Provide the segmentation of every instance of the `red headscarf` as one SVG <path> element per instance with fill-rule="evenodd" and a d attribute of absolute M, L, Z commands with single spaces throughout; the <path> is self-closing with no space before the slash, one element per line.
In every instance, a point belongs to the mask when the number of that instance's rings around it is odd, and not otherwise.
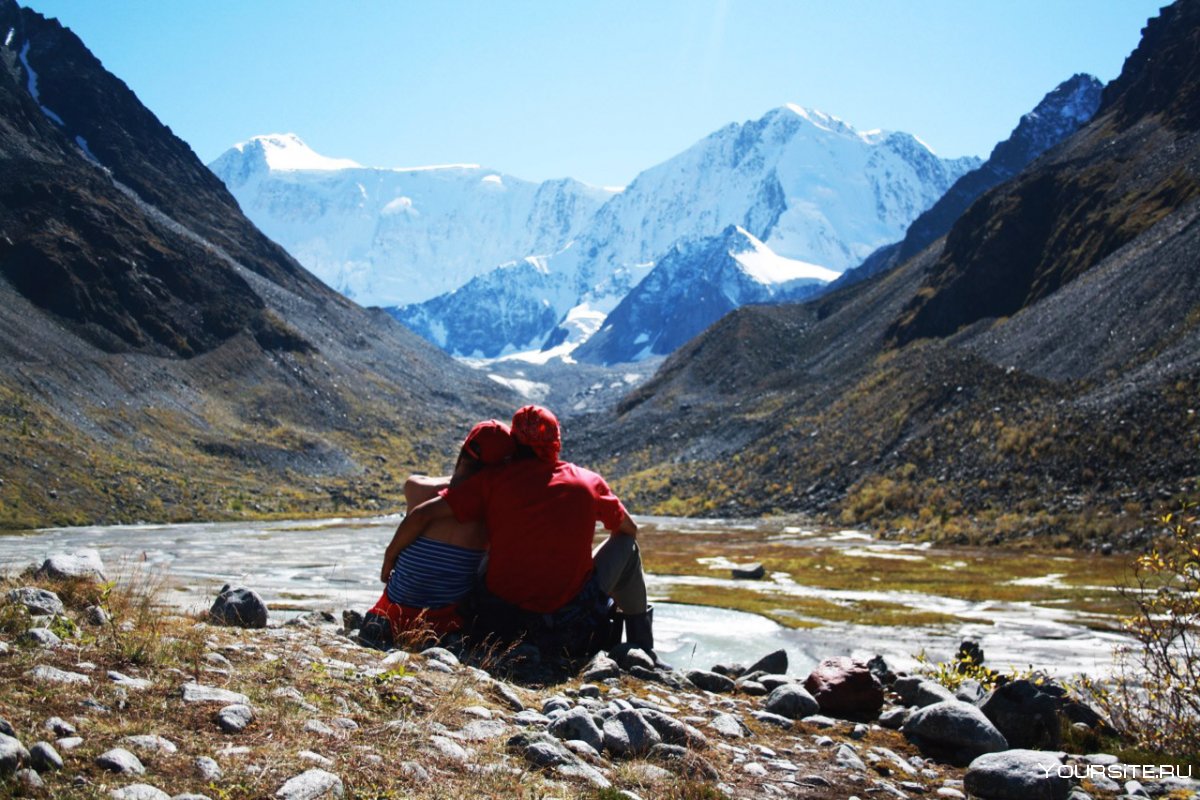
<path fill-rule="evenodd" d="M 560 429 L 556 417 L 547 409 L 533 404 L 521 408 L 514 414 L 512 422 L 512 436 L 518 444 L 529 446 L 539 459 L 552 462 L 557 461 L 561 447 Z"/>
<path fill-rule="evenodd" d="M 511 457 L 516 448 L 508 426 L 501 422 L 493 419 L 477 423 L 467 435 L 462 447 L 470 456 L 487 465 L 492 465 L 500 463 Z"/>

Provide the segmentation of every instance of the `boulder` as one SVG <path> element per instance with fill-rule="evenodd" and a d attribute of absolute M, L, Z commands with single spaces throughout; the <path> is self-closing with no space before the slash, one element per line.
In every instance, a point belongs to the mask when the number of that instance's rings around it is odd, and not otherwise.
<path fill-rule="evenodd" d="M 610 719 L 606 720 L 603 727 L 604 748 L 618 757 L 635 757 L 645 755 L 653 746 L 662 742 L 662 738 L 654 727 L 644 719 L 637 710 L 623 710 Z"/>
<path fill-rule="evenodd" d="M 546 768 L 580 763 L 580 759 L 566 747 L 563 742 L 544 732 L 522 732 L 509 739 L 506 744 L 508 751 L 521 755 L 525 760 L 537 767 Z"/>
<path fill-rule="evenodd" d="M 751 733 L 738 716 L 730 713 L 718 713 L 709 721 L 708 726 L 725 738 L 738 739 L 748 737 Z"/>
<path fill-rule="evenodd" d="M 278 800 L 318 800 L 322 798 L 339 798 L 344 796 L 344 787 L 340 777 L 321 769 L 310 769 L 286 781 L 276 792 L 274 796 Z"/>
<path fill-rule="evenodd" d="M 756 672 L 781 675 L 786 674 L 788 667 L 788 657 L 786 651 L 781 649 L 768 654 L 757 661 L 748 668 L 745 672 L 746 675 Z"/>
<path fill-rule="evenodd" d="M 217 724 L 222 731 L 228 733 L 241 733 L 255 720 L 255 712 L 250 705 L 238 703 L 223 707 L 217 714 Z"/>
<path fill-rule="evenodd" d="M 745 664 L 735 663 L 729 664 L 717 664 L 712 666 L 711 671 L 736 680 L 742 677 L 747 671 Z"/>
<path fill-rule="evenodd" d="M 640 709 L 639 713 L 658 733 L 665 744 L 682 746 L 695 749 L 705 749 L 708 745 L 707 739 L 703 733 L 692 725 L 677 719 L 663 712 L 652 709 Z"/>
<path fill-rule="evenodd" d="M 866 663 L 843 657 L 823 660 L 804 681 L 804 687 L 818 703 L 822 712 L 831 714 L 860 715 L 876 715 L 883 705 L 884 695 L 882 686 Z"/>
<path fill-rule="evenodd" d="M 57 771 L 63 768 L 64 764 L 63 759 L 54 747 L 46 742 L 37 742 L 29 751 L 29 765 L 37 772 Z"/>
<path fill-rule="evenodd" d="M 903 705 L 922 707 L 954 699 L 954 695 L 949 689 L 934 681 L 916 676 L 906 676 L 895 679 L 892 687 Z"/>
<path fill-rule="evenodd" d="M 25 607 L 32 616 L 53 616 L 65 613 L 64 605 L 56 593 L 37 587 L 24 587 L 11 590 L 7 593 L 8 601 Z"/>
<path fill-rule="evenodd" d="M 216 624 L 246 628 L 265 628 L 268 620 L 268 610 L 263 600 L 256 592 L 245 588 L 226 585 L 221 590 L 209 611 L 210 620 Z"/>
<path fill-rule="evenodd" d="M 587 682 L 597 682 L 612 678 L 617 678 L 620 674 L 620 668 L 617 662 L 603 653 L 598 653 L 592 659 L 582 670 L 581 677 Z"/>
<path fill-rule="evenodd" d="M 134 774 L 139 775 L 144 774 L 145 769 L 140 760 L 131 752 L 122 748 L 114 748 L 107 751 L 96 758 L 95 763 L 103 769 L 121 774 Z"/>
<path fill-rule="evenodd" d="M 1003 736 L 977 707 L 955 700 L 947 700 L 920 708 L 913 712 L 901 727 L 900 731 L 924 750 L 932 751 L 956 764 L 963 765 L 980 755 L 1009 749 Z"/>
<path fill-rule="evenodd" d="M 1032 681 L 1022 679 L 1009 682 L 994 689 L 979 703 L 979 708 L 1004 736 L 1012 748 L 1031 749 L 1057 749 L 1061 736 L 1061 724 L 1057 698 L 1040 690 Z"/>
<path fill-rule="evenodd" d="M 795 720 L 815 714 L 820 710 L 820 706 L 814 697 L 800 685 L 792 683 L 787 683 L 777 687 L 768 695 L 764 703 L 764 709 L 771 713 Z"/>
<path fill-rule="evenodd" d="M 581 707 L 575 707 L 564 713 L 553 721 L 548 728 L 548 733 L 561 740 L 581 740 L 598 751 L 604 748 L 605 736 L 603 732 L 586 709 Z"/>
<path fill-rule="evenodd" d="M 715 693 L 728 693 L 734 691 L 735 683 L 733 679 L 715 672 L 700 670 L 690 670 L 685 673 L 685 677 L 699 689 Z"/>
<path fill-rule="evenodd" d="M 868 662 L 868 667 L 880 682 L 883 686 L 891 686 L 895 681 L 897 677 L 894 671 L 882 655 L 877 655 Z"/>
<path fill-rule="evenodd" d="M 964 787 L 970 795 L 987 800 L 1065 800 L 1071 789 L 1071 780 L 1058 774 L 1062 763 L 1056 754 L 1025 749 L 1015 749 L 981 755 L 972 761 L 964 777 Z"/>
<path fill-rule="evenodd" d="M 34 577 L 61 580 L 78 578 L 103 581 L 107 580 L 98 551 L 91 549 L 80 549 L 68 554 L 55 554 L 46 559 L 36 572 Z"/>
<path fill-rule="evenodd" d="M 731 567 L 731 576 L 733 579 L 748 580 L 760 580 L 765 577 L 765 567 L 760 563 L 755 562 Z"/>
<path fill-rule="evenodd" d="M 0 777 L 14 774 L 20 766 L 28 761 L 30 754 L 19 740 L 9 735 L 0 733 Z"/>

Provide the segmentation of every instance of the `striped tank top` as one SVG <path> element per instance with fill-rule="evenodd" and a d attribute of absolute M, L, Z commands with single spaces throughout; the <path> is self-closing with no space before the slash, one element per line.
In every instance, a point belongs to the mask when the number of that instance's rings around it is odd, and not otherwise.
<path fill-rule="evenodd" d="M 397 604 L 421 608 L 441 608 L 455 603 L 471 590 L 485 551 L 469 549 L 419 536 L 400 553 L 395 562 L 386 590 L 388 599 Z"/>

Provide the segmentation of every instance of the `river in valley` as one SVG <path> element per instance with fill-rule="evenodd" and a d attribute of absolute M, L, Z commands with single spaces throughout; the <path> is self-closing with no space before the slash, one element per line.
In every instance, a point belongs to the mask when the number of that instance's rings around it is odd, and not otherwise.
<path fill-rule="evenodd" d="M 86 548 L 98 550 L 112 578 L 138 574 L 161 577 L 167 581 L 166 602 L 186 610 L 206 610 L 224 583 L 256 589 L 280 618 L 306 610 L 368 609 L 383 590 L 378 578 L 381 556 L 400 517 L 393 516 L 368 519 L 333 519 L 293 522 L 105 526 L 53 529 L 0 535 L 0 569 L 10 576 L 52 554 Z M 1028 604 L 974 603 L 931 595 L 915 599 L 922 605 L 955 615 L 960 623 L 919 627 L 874 626 L 831 623 L 812 628 L 788 629 L 762 616 L 714 607 L 659 603 L 655 607 L 656 646 L 664 660 L 679 668 L 708 668 L 717 663 L 748 662 L 779 648 L 789 652 L 790 673 L 803 676 L 822 658 L 846 655 L 865 658 L 882 653 L 895 668 L 910 669 L 916 664 L 915 655 L 923 650 L 932 661 L 950 660 L 964 637 L 980 641 L 990 667 L 1003 670 L 1036 667 L 1057 675 L 1084 673 L 1097 676 L 1112 672 L 1114 646 L 1125 640 L 1118 634 L 1090 629 L 1060 610 Z M 650 595 L 665 595 L 670 582 L 724 583 L 717 578 L 649 575 Z M 794 584 L 786 587 L 797 594 L 817 592 Z M 846 539 L 846 532 L 829 532 L 830 540 Z M 678 525 L 696 525 L 696 520 L 677 520 Z M 705 520 L 709 528 L 727 523 Z M 673 521 L 656 518 L 658 527 Z M 868 538 L 858 534 L 857 546 Z M 909 593 L 900 600 L 915 602 Z"/>

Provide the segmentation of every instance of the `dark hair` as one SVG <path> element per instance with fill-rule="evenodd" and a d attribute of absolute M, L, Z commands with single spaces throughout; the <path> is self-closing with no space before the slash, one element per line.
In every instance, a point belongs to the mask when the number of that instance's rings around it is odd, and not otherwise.
<path fill-rule="evenodd" d="M 512 459 L 514 461 L 538 458 L 538 455 L 530 445 L 519 443 L 515 443 L 515 450 Z"/>

